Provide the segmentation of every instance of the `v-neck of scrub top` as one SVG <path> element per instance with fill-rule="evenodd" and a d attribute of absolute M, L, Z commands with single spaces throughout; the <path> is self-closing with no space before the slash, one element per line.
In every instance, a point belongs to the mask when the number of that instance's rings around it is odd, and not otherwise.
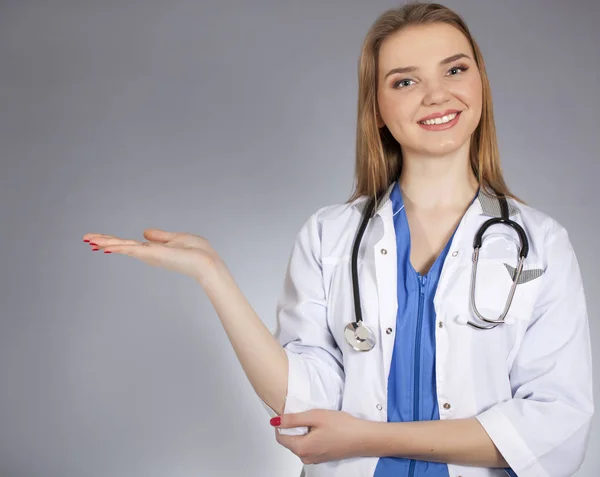
<path fill-rule="evenodd" d="M 395 339 L 388 382 L 388 422 L 406 422 L 436 420 L 440 419 L 438 406 L 435 373 L 435 329 L 436 315 L 433 302 L 443 264 L 451 244 L 456 228 L 442 251 L 426 274 L 422 275 L 415 270 L 410 261 L 411 244 L 409 226 L 398 181 L 397 180 L 390 194 L 393 210 L 393 218 L 396 236 L 398 273 L 397 288 L 398 304 Z M 447 464 L 392 457 L 380 457 L 373 477 L 449 477 Z"/>

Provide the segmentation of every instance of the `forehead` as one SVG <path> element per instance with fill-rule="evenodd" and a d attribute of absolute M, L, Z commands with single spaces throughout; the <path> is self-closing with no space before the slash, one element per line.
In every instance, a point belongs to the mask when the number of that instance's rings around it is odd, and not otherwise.
<path fill-rule="evenodd" d="M 406 27 L 391 35 L 382 42 L 379 53 L 379 65 L 381 69 L 408 66 L 415 66 L 420 67 L 429 64 L 437 65 L 439 61 L 460 52 L 468 55 L 473 59 L 473 53 L 468 40 L 462 32 L 453 26 L 445 23 L 436 23 L 425 25 L 413 25 Z"/>

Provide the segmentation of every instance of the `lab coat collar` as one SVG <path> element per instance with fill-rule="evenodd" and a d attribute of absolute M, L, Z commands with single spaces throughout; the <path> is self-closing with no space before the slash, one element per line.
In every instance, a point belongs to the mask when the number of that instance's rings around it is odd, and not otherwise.
<path fill-rule="evenodd" d="M 467 214 L 483 215 L 491 217 L 501 217 L 500 201 L 487 190 L 480 188 L 477 196 L 477 200 L 474 200 L 467 210 Z M 392 213 L 392 208 L 391 193 L 396 182 L 394 180 L 389 186 L 387 190 L 379 200 L 379 204 L 374 215 L 380 215 L 387 212 Z M 362 216 L 368 202 L 368 196 L 361 196 L 352 203 L 352 207 L 358 211 Z M 517 215 L 520 210 L 510 201 L 508 201 L 509 213 L 510 217 Z"/>

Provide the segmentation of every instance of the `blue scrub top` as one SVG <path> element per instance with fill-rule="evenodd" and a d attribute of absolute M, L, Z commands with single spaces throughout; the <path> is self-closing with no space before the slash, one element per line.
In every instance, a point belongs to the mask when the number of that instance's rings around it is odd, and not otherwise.
<path fill-rule="evenodd" d="M 436 315 L 433 302 L 442 268 L 456 229 L 426 275 L 420 275 L 413 267 L 410 261 L 410 233 L 398 180 L 392 189 L 391 195 L 397 250 L 397 286 L 398 306 L 395 339 L 388 382 L 388 422 L 406 422 L 436 420 L 440 420 L 437 397 L 435 370 L 435 333 Z M 393 457 L 380 457 L 373 477 L 449 477 L 448 464 Z M 513 471 L 506 469 L 507 474 L 516 477 Z M 478 190 L 473 200 L 477 198 Z"/>
<path fill-rule="evenodd" d="M 395 231 L 396 235 L 398 271 L 397 284 L 398 306 L 395 339 L 388 382 L 388 422 L 403 422 L 439 420 L 435 373 L 435 327 L 436 317 L 433 301 L 443 263 L 448 252 L 452 238 L 448 242 L 426 275 L 420 275 L 413 267 L 410 261 L 410 234 L 402 196 L 397 180 L 391 193 Z M 413 460 L 396 457 L 380 457 L 373 477 L 449 477 L 447 464 Z"/>

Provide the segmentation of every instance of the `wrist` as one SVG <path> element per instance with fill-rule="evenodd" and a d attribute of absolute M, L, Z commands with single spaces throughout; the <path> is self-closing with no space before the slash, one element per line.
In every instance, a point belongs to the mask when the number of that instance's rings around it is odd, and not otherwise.
<path fill-rule="evenodd" d="M 215 261 L 203 265 L 194 276 L 195 280 L 208 292 L 213 289 L 220 286 L 225 282 L 231 282 L 233 279 L 228 269 L 222 261 Z"/>

